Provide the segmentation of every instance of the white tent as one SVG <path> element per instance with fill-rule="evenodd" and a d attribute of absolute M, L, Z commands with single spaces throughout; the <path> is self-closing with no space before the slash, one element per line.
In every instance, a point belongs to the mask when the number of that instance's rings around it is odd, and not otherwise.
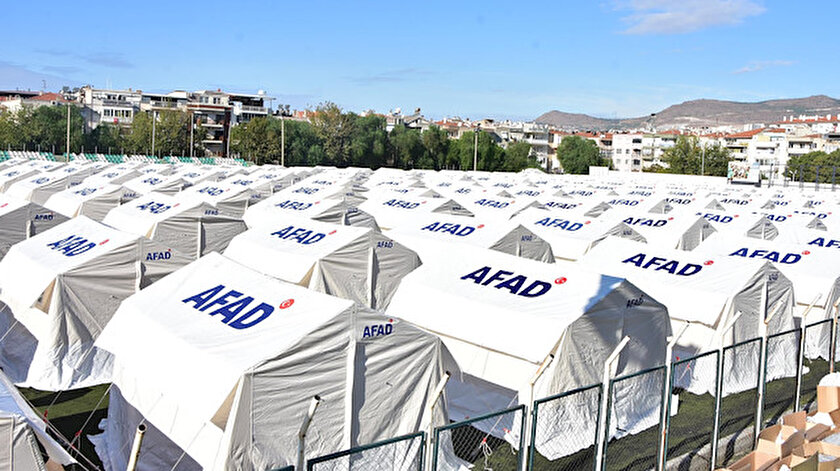
<path fill-rule="evenodd" d="M 207 253 L 214 251 L 220 252 L 224 250 L 232 238 L 247 229 L 245 223 L 240 219 L 224 215 L 209 203 L 156 193 L 152 193 L 112 209 L 103 220 L 105 224 L 130 233 L 144 236 L 173 248 L 194 260 Z"/>
<path fill-rule="evenodd" d="M 621 222 L 613 223 L 604 218 L 598 218 L 587 216 L 579 211 L 566 211 L 562 212 L 548 211 L 535 208 L 528 208 L 512 220 L 520 224 L 550 244 L 555 258 L 572 261 L 580 259 L 588 251 L 610 235 L 645 242 L 645 238 L 631 227 Z"/>
<path fill-rule="evenodd" d="M 11 185 L 5 192 L 5 194 L 27 200 L 37 204 L 44 205 L 49 197 L 58 192 L 67 188 L 69 183 L 69 176 L 55 172 L 48 172 L 35 175 L 19 181 Z"/>
<path fill-rule="evenodd" d="M 119 205 L 121 201 L 123 190 L 121 186 L 110 184 L 90 185 L 84 183 L 66 189 L 51 195 L 44 205 L 48 209 L 55 211 L 69 218 L 83 215 L 97 221 L 102 221 L 109 211 Z"/>
<path fill-rule="evenodd" d="M 251 228 L 284 219 L 289 216 L 296 217 L 306 217 L 314 220 L 336 224 L 371 228 L 378 231 L 379 227 L 375 219 L 369 214 L 359 209 L 357 198 L 344 196 L 322 199 L 318 197 L 302 195 L 290 196 L 286 193 L 278 193 L 273 196 L 249 207 L 242 218 Z"/>
<path fill-rule="evenodd" d="M 473 216 L 471 212 L 454 200 L 443 198 L 429 198 L 417 196 L 386 196 L 378 195 L 378 197 L 372 197 L 360 204 L 359 208 L 374 217 L 379 226 L 386 230 L 409 224 L 419 217 L 426 217 L 431 213 L 444 215 Z"/>
<path fill-rule="evenodd" d="M 766 334 L 773 334 L 794 328 L 794 290 L 791 281 L 767 260 L 744 260 L 720 255 L 711 257 L 707 254 L 667 249 L 611 237 L 602 242 L 579 261 L 581 265 L 626 278 L 667 306 L 672 319 L 674 333 L 688 327 L 678 339 L 673 353 L 677 357 L 687 358 L 701 352 L 762 336 L 761 325 L 766 324 Z M 750 388 L 748 370 L 754 372 L 759 359 L 750 357 L 726 372 L 731 378 L 726 381 L 729 393 Z M 789 360 L 768 368 L 768 378 L 772 379 L 792 374 Z M 708 378 L 702 383 L 708 387 Z"/>
<path fill-rule="evenodd" d="M 365 306 L 381 309 L 387 305 L 402 278 L 421 264 L 417 254 L 394 240 L 368 228 L 335 225 L 302 218 L 287 217 L 251 229 L 233 238 L 224 253 L 227 257 L 265 274 L 324 293 L 355 301 Z"/>
<path fill-rule="evenodd" d="M 125 470 L 130 441 L 139 422 L 145 421 L 149 426 L 140 455 L 139 470 L 170 469 L 178 461 L 178 469 L 216 469 L 265 470 L 296 463 L 297 434 L 312 397 L 318 395 L 322 400 L 307 435 L 305 454 L 307 458 L 416 431 L 430 419 L 424 416 L 432 391 L 451 361 L 441 341 L 398 319 L 384 317 L 346 301 L 318 293 L 260 274 L 217 254 L 210 254 L 124 301 L 97 344 L 115 355 L 113 388 L 103 434 L 91 437 L 107 470 Z M 388 469 L 400 469 L 386 456 L 377 464 Z M 441 414 L 434 422 L 438 425 L 446 418 Z M 160 342 L 157 348 L 149 348 L 149 342 Z"/>
<path fill-rule="evenodd" d="M 2 335 L 0 362 L 4 371 L 18 384 L 45 390 L 59 390 L 98 384 L 110 380 L 109 355 L 93 348 L 93 342 L 124 298 L 188 262 L 184 257 L 166 247 L 143 238 L 116 230 L 81 216 L 32 237 L 12 247 L 0 263 L 0 331 Z"/>
<path fill-rule="evenodd" d="M 439 244 L 429 246 L 423 242 L 430 240 L 448 243 L 465 243 L 478 247 L 491 249 L 517 256 L 548 263 L 554 263 L 554 257 L 550 244 L 518 223 L 507 221 L 486 221 L 476 218 L 448 215 L 433 215 L 429 214 L 414 221 L 410 224 L 388 231 L 388 235 L 403 243 L 419 253 L 423 259 L 437 255 L 447 257 L 451 256 L 451 249 L 446 250 L 444 254 L 438 254 Z"/>
<path fill-rule="evenodd" d="M 4 169 L 0 175 L 0 192 L 5 192 L 10 186 L 19 181 L 40 173 L 40 171 L 24 164 Z"/>
<path fill-rule="evenodd" d="M 0 469 L 15 471 L 53 470 L 62 469 L 60 465 L 69 465 L 77 462 L 61 446 L 58 442 L 48 434 L 46 425 L 42 418 L 30 407 L 8 378 L 0 370 Z M 48 459 L 46 464 L 38 445 L 44 449 Z"/>
<path fill-rule="evenodd" d="M 158 173 L 148 173 L 122 183 L 125 188 L 122 201 L 126 202 L 147 194 L 154 192 L 159 194 L 172 195 L 181 191 L 186 184 L 186 181 L 178 175 L 168 176 Z"/>
<path fill-rule="evenodd" d="M 17 243 L 66 221 L 67 217 L 56 213 L 34 203 L 5 195 L 0 193 L 0 261 L 4 257 L 10 247 Z"/>
<path fill-rule="evenodd" d="M 600 382 L 605 360 L 625 335 L 633 339 L 622 352 L 616 374 L 622 375 L 663 364 L 667 339 L 671 332 L 667 308 L 631 284 L 621 279 L 590 273 L 570 264 L 550 265 L 484 249 L 460 245 L 445 263 L 428 262 L 404 278 L 387 311 L 440 336 L 460 366 L 462 373 L 447 385 L 450 416 L 457 420 L 507 408 L 516 402 L 528 404 L 530 400 Z M 645 429 L 658 421 L 657 397 L 661 397 L 661 385 L 648 384 L 637 391 L 641 401 L 620 405 L 611 424 L 631 433 Z M 566 420 L 592 424 L 593 434 L 597 415 L 597 403 L 564 414 Z M 576 444 L 566 443 L 540 451 L 546 456 L 560 456 L 577 451 Z M 529 382 L 549 355 L 554 355 L 553 361 L 530 392 Z"/>

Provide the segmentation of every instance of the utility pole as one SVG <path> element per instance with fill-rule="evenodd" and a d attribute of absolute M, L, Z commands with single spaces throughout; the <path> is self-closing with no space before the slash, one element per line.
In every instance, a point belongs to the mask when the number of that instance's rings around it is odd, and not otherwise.
<path fill-rule="evenodd" d="M 70 120 L 70 105 L 68 102 L 67 111 L 67 116 L 66 139 L 66 151 L 65 162 L 69 162 L 70 158 Z"/>
<path fill-rule="evenodd" d="M 190 157 L 193 158 L 194 156 L 194 128 L 195 126 L 194 115 L 191 111 L 190 116 Z"/>
<path fill-rule="evenodd" d="M 476 171 L 477 169 L 477 151 L 478 139 L 478 135 L 480 131 L 480 123 L 476 128 L 476 130 L 474 134 L 475 139 L 474 140 L 474 169 L 472 170 Z"/>
<path fill-rule="evenodd" d="M 155 149 L 156 127 L 156 120 L 157 112 L 153 110 L 153 122 L 152 137 L 152 141 L 151 145 L 152 147 L 151 151 L 151 155 L 155 156 Z"/>
<path fill-rule="evenodd" d="M 704 171 L 705 163 L 705 144 L 704 142 L 701 152 L 701 175 L 705 175 L 705 169 Z"/>
<path fill-rule="evenodd" d="M 281 166 L 285 166 L 285 111 L 281 111 Z"/>

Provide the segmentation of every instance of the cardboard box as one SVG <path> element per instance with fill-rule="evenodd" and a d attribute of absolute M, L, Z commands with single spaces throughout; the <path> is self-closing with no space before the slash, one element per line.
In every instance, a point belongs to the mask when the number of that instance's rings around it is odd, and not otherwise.
<path fill-rule="evenodd" d="M 780 458 L 785 457 L 791 454 L 795 448 L 802 446 L 805 442 L 805 437 L 804 432 L 798 430 L 794 427 L 787 425 L 778 424 L 769 427 L 763 430 L 759 434 L 759 439 L 756 447 L 756 451 Z"/>
<path fill-rule="evenodd" d="M 784 464 L 793 471 L 819 471 L 818 466 L 818 455 L 813 455 L 809 458 L 805 458 L 794 455 L 790 455 L 777 461 L 772 467 L 768 468 L 768 471 L 779 471 Z"/>
<path fill-rule="evenodd" d="M 813 456 L 817 456 L 817 466 L 818 471 L 833 471 L 840 466 L 840 445 L 831 444 L 820 441 L 821 442 L 814 442 L 806 443 L 794 450 L 794 455 L 809 458 Z M 826 455 L 833 458 L 825 461 L 820 460 L 819 454 Z"/>
<path fill-rule="evenodd" d="M 830 412 L 839 408 L 840 408 L 840 387 L 832 386 L 818 386 L 817 391 L 817 410 L 820 412 Z"/>
<path fill-rule="evenodd" d="M 781 421 L 782 425 L 791 426 L 804 433 L 804 437 L 806 442 L 817 441 L 823 437 L 829 435 L 833 428 L 824 424 L 816 424 L 807 422 L 807 416 L 805 411 L 800 411 L 783 416 Z M 840 421 L 840 409 L 830 412 L 829 414 L 835 422 Z"/>
<path fill-rule="evenodd" d="M 779 459 L 779 457 L 771 454 L 762 453 L 758 451 L 753 451 L 725 469 L 731 471 L 765 471 L 771 468 Z"/>

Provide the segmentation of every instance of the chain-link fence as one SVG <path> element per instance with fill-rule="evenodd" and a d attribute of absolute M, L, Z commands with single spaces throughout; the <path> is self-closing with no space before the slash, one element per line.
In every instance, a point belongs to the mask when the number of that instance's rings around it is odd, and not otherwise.
<path fill-rule="evenodd" d="M 797 386 L 797 373 L 800 355 L 800 338 L 802 331 L 798 328 L 768 336 L 765 345 L 766 350 L 765 375 L 765 381 L 762 410 L 762 428 L 772 425 L 778 422 L 784 414 L 791 412 L 795 409 Z"/>
<path fill-rule="evenodd" d="M 802 188 L 808 187 L 817 190 L 821 189 L 825 190 L 836 191 L 839 182 L 838 179 L 840 176 L 836 166 L 830 165 L 809 165 L 801 164 L 799 165 L 787 165 L 782 172 L 780 167 L 771 164 L 769 169 L 763 168 L 761 172 L 763 179 L 769 187 L 776 186 L 786 187 L 790 186 Z"/>
<path fill-rule="evenodd" d="M 597 384 L 535 401 L 532 414 L 533 419 L 529 449 L 529 469 L 541 471 L 560 471 L 595 470 L 595 449 L 598 433 L 598 425 L 600 421 L 600 407 L 602 395 L 602 384 Z"/>
<path fill-rule="evenodd" d="M 420 432 L 372 444 L 308 460 L 307 465 L 307 471 L 423 471 L 424 465 L 425 433 Z"/>
<path fill-rule="evenodd" d="M 673 363 L 670 384 L 671 397 L 666 424 L 667 429 L 665 445 L 665 469 L 674 470 L 709 468 L 714 435 L 715 417 L 715 395 L 720 378 L 718 369 L 720 356 L 720 351 L 711 351 L 692 358 L 680 360 Z"/>
<path fill-rule="evenodd" d="M 719 415 L 717 460 L 719 465 L 724 465 L 736 460 L 750 451 L 754 444 L 754 432 L 758 398 L 759 374 L 762 339 L 757 338 L 725 347 L 722 354 L 721 385 L 719 389 L 721 393 Z"/>
<path fill-rule="evenodd" d="M 605 435 L 603 468 L 607 471 L 620 470 L 647 470 L 656 468 L 657 464 L 662 421 L 663 399 L 667 369 L 664 365 L 616 378 L 610 382 L 608 398 L 608 412 L 605 424 Z"/>
<path fill-rule="evenodd" d="M 817 386 L 820 379 L 829 372 L 829 366 L 831 343 L 831 333 L 832 319 L 826 319 L 806 326 L 804 330 L 804 355 L 801 372 L 799 409 L 804 409 L 810 412 L 816 401 Z"/>
<path fill-rule="evenodd" d="M 524 429 L 525 406 L 521 405 L 511 409 L 439 427 L 435 431 L 435 441 L 432 470 L 441 470 L 480 469 L 498 471 L 520 471 L 522 463 L 522 452 L 524 448 Z"/>

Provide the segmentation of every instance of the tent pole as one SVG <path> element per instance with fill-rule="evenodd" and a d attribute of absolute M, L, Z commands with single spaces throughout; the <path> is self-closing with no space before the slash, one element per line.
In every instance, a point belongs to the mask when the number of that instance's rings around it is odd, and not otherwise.
<path fill-rule="evenodd" d="M 775 309 L 771 314 L 763 319 L 759 319 L 758 325 L 759 329 L 760 344 L 758 370 L 757 401 L 754 430 L 754 446 L 758 445 L 758 435 L 762 428 L 762 417 L 764 403 L 765 387 L 767 364 L 768 334 L 767 330 L 769 321 L 775 313 Z M 766 313 L 768 297 L 767 288 L 767 281 L 765 277 L 762 289 L 761 298 L 761 313 Z"/>
<path fill-rule="evenodd" d="M 140 423 L 137 427 L 133 443 L 128 465 L 127 466 L 127 471 L 135 471 L 139 460 L 139 455 L 145 432 L 147 428 L 144 423 Z"/>
<path fill-rule="evenodd" d="M 812 302 L 803 313 L 801 318 L 800 333 L 798 358 L 794 408 L 795 412 L 800 409 L 802 374 L 804 366 L 804 357 L 806 329 L 806 318 L 814 306 L 821 298 L 822 294 L 819 292 Z"/>
<path fill-rule="evenodd" d="M 690 322 L 686 322 L 677 335 L 670 337 L 666 346 L 665 365 L 665 385 L 663 393 L 662 414 L 660 432 L 659 455 L 660 471 L 665 469 L 667 424 L 666 425 L 670 411 L 672 366 L 673 349 L 677 342 L 688 328 Z"/>
<path fill-rule="evenodd" d="M 302 470 L 304 469 L 305 461 L 304 457 L 305 453 L 305 440 L 306 434 L 321 400 L 320 396 L 316 395 L 312 397 L 308 411 L 301 425 L 298 436 L 297 469 Z"/>
<path fill-rule="evenodd" d="M 529 383 L 529 399 L 522 419 L 526 424 L 524 430 L 526 435 L 521 442 L 526 446 L 521 450 L 522 460 L 522 469 L 524 469 L 528 462 L 528 455 L 530 451 L 530 436 L 532 428 L 531 422 L 536 418 L 530 413 L 533 409 L 534 399 L 534 389 L 536 383 L 541 377 L 554 360 L 554 354 L 549 354 L 544 360 L 538 368 Z"/>
<path fill-rule="evenodd" d="M 596 438 L 596 470 L 603 470 L 604 448 L 604 442 L 608 441 L 609 432 L 604 429 L 606 422 L 606 416 L 609 402 L 607 396 L 609 393 L 609 384 L 614 364 L 621 352 L 629 342 L 630 336 L 625 336 L 619 343 L 614 350 L 605 361 L 604 365 L 602 382 L 601 411 L 599 415 L 599 422 L 597 427 L 598 435 Z"/>
<path fill-rule="evenodd" d="M 830 335 L 829 369 L 830 374 L 835 372 L 836 349 L 837 337 L 838 314 L 840 303 L 840 299 L 839 299 L 834 305 L 834 312 L 832 318 L 832 329 Z"/>
<path fill-rule="evenodd" d="M 433 417 L 436 405 L 443 392 L 446 385 L 451 376 L 450 372 L 446 371 L 439 381 L 432 394 L 430 403 L 427 410 L 428 424 L 428 430 L 426 438 L 426 453 L 435 453 L 436 450 L 432 447 L 433 443 L 435 426 Z M 434 459 L 426 459 L 426 465 L 429 471 L 435 471 L 431 469 Z"/>

